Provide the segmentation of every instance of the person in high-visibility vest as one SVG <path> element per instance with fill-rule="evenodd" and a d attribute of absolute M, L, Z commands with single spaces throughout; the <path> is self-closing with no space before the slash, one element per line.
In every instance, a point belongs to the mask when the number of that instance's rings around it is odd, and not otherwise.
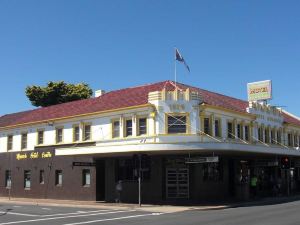
<path fill-rule="evenodd" d="M 250 181 L 250 184 L 251 190 L 253 197 L 256 197 L 257 193 L 257 185 L 258 179 L 256 175 L 252 176 L 252 177 Z"/>

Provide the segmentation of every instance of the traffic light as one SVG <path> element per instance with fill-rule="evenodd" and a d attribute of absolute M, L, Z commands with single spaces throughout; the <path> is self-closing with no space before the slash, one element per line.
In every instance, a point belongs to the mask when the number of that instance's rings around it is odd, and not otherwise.
<path fill-rule="evenodd" d="M 290 167 L 290 161 L 288 157 L 285 157 L 281 158 L 281 168 L 284 169 L 289 169 Z"/>

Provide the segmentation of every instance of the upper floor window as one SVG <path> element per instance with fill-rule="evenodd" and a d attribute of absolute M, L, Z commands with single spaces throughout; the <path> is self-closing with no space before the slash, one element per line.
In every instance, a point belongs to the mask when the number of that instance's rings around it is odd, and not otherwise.
<path fill-rule="evenodd" d="M 85 124 L 84 127 L 83 136 L 83 140 L 86 141 L 91 140 L 91 124 Z"/>
<path fill-rule="evenodd" d="M 137 131 L 138 135 L 146 135 L 147 133 L 147 118 L 139 118 L 138 121 L 138 129 Z"/>
<path fill-rule="evenodd" d="M 215 119 L 215 136 L 217 137 L 221 137 L 220 121 L 220 119 Z"/>
<path fill-rule="evenodd" d="M 167 131 L 169 134 L 180 133 L 187 133 L 187 116 L 185 115 L 177 115 L 179 116 L 168 115 L 167 120 Z"/>
<path fill-rule="evenodd" d="M 80 128 L 78 124 L 77 124 L 73 126 L 73 142 L 76 142 L 80 140 Z"/>
<path fill-rule="evenodd" d="M 232 138 L 234 138 L 233 131 L 233 123 L 232 122 L 228 122 L 227 125 L 227 134 L 228 138 L 234 139 Z"/>
<path fill-rule="evenodd" d="M 258 140 L 262 142 L 263 142 L 263 134 L 262 129 L 260 126 L 258 129 Z"/>
<path fill-rule="evenodd" d="M 7 150 L 12 150 L 13 148 L 13 135 L 8 135 L 7 138 Z"/>
<path fill-rule="evenodd" d="M 56 128 L 56 143 L 62 143 L 63 141 L 63 128 Z"/>
<path fill-rule="evenodd" d="M 204 133 L 210 135 L 211 134 L 210 127 L 210 119 L 208 118 L 204 118 L 203 123 L 204 129 Z"/>
<path fill-rule="evenodd" d="M 132 119 L 127 119 L 125 122 L 125 135 L 126 137 L 131 136 L 132 136 Z"/>
<path fill-rule="evenodd" d="M 237 124 L 237 136 L 239 139 L 243 139 L 242 134 L 242 125 L 241 124 Z"/>
<path fill-rule="evenodd" d="M 277 144 L 280 144 L 281 142 L 281 132 L 279 131 L 277 131 Z"/>
<path fill-rule="evenodd" d="M 250 126 L 246 125 L 244 126 L 245 134 L 245 140 L 248 141 L 250 140 L 249 127 Z"/>
<path fill-rule="evenodd" d="M 268 128 L 265 128 L 264 132 L 265 130 L 265 136 L 264 134 L 265 138 L 265 143 L 270 143 L 269 129 Z"/>
<path fill-rule="evenodd" d="M 44 130 L 38 130 L 37 134 L 38 134 L 37 140 L 37 144 L 40 145 L 44 143 Z"/>
<path fill-rule="evenodd" d="M 288 146 L 293 146 L 293 140 L 292 135 L 290 132 L 288 135 Z"/>
<path fill-rule="evenodd" d="M 275 142 L 275 131 L 273 130 L 271 130 L 271 143 L 274 144 Z"/>
<path fill-rule="evenodd" d="M 296 134 L 295 136 L 294 134 L 294 147 L 297 147 L 297 142 L 298 144 L 297 138 Z"/>
<path fill-rule="evenodd" d="M 113 138 L 117 138 L 120 137 L 120 121 L 118 120 L 116 120 L 112 122 L 112 136 Z"/>
<path fill-rule="evenodd" d="M 27 147 L 27 133 L 22 133 L 21 136 L 21 149 L 26 149 Z"/>

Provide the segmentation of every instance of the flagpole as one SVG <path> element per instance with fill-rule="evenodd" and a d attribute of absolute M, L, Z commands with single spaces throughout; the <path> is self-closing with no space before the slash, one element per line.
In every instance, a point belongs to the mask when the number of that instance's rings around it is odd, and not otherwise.
<path fill-rule="evenodd" d="M 174 69 L 175 67 L 174 71 L 175 75 L 174 73 L 175 79 L 175 88 L 176 90 L 177 76 L 176 59 L 176 47 L 174 47 L 174 54 L 175 52 L 174 57 Z"/>

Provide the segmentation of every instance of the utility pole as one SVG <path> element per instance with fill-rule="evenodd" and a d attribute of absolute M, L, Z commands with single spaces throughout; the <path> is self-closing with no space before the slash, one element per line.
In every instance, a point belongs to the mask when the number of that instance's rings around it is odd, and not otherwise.
<path fill-rule="evenodd" d="M 141 167 L 142 161 L 141 163 L 142 159 L 142 156 L 143 155 L 139 154 L 139 164 L 138 179 L 138 186 L 139 198 L 138 203 L 139 201 L 139 207 L 141 207 Z"/>

